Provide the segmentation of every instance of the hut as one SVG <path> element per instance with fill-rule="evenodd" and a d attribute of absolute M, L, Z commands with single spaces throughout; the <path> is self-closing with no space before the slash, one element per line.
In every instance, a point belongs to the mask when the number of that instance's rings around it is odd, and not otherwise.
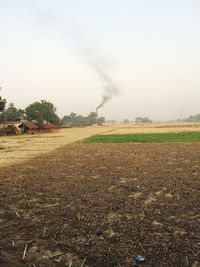
<path fill-rule="evenodd" d="M 21 123 L 22 124 L 18 127 L 21 128 L 22 132 L 24 133 L 33 134 L 39 131 L 39 128 L 36 123 L 31 122 L 26 120 L 22 120 Z"/>
<path fill-rule="evenodd" d="M 38 126 L 34 123 L 24 120 L 20 121 L 14 121 L 4 122 L 4 123 L 0 125 L 0 135 L 18 135 L 26 133 L 29 134 L 33 134 L 39 131 L 39 130 Z"/>
<path fill-rule="evenodd" d="M 20 127 L 21 123 L 21 121 L 8 121 L 10 122 L 6 122 L 0 125 L 0 135 L 17 135 L 22 134 L 22 131 Z"/>

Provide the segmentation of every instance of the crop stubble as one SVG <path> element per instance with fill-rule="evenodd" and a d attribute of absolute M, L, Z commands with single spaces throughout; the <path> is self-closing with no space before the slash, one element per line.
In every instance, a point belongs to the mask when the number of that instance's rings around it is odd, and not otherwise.
<path fill-rule="evenodd" d="M 105 266 L 134 266 L 134 256 L 141 254 L 146 256 L 146 263 L 142 266 L 167 266 L 199 266 L 200 256 L 200 237 L 199 233 L 200 213 L 199 195 L 200 197 L 200 143 L 164 144 L 85 144 L 79 143 L 60 149 L 53 153 L 33 159 L 25 164 L 16 165 L 1 170 L 0 189 L 1 200 L 0 205 L 0 243 L 1 251 L 0 258 L 1 266 L 5 267 L 36 266 L 71 266 Z M 25 260 L 21 260 L 26 247 Z"/>

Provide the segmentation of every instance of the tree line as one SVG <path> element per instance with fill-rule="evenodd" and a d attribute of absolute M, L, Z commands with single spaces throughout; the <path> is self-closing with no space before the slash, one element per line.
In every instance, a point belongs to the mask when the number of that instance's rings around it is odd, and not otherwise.
<path fill-rule="evenodd" d="M 183 119 L 178 119 L 178 121 L 189 122 L 197 123 L 200 122 L 200 114 L 195 114 L 197 115 L 192 115 L 187 118 Z"/>
<path fill-rule="evenodd" d="M 40 126 L 45 122 L 51 123 L 57 126 L 76 127 L 83 126 L 87 126 L 95 124 L 102 125 L 105 121 L 105 117 L 98 117 L 96 112 L 92 112 L 87 116 L 78 115 L 72 112 L 72 113 L 61 118 L 57 114 L 57 108 L 51 102 L 44 100 L 38 101 L 33 103 L 29 105 L 24 109 L 20 109 L 16 108 L 14 104 L 10 103 L 7 108 L 6 105 L 7 101 L 0 96 L 0 123 L 11 121 L 16 121 L 26 119 L 32 121 L 36 121 Z"/>
<path fill-rule="evenodd" d="M 140 124 L 151 124 L 153 121 L 147 117 L 136 117 L 134 121 L 130 121 L 129 119 L 124 119 L 123 122 L 125 124 L 133 123 Z"/>
<path fill-rule="evenodd" d="M 92 125 L 96 124 L 101 125 L 106 122 L 104 117 L 98 117 L 96 112 L 92 112 L 87 116 L 77 115 L 76 113 L 72 113 L 69 115 L 63 117 L 63 121 L 64 125 L 73 127 L 74 126 L 85 126 Z"/>

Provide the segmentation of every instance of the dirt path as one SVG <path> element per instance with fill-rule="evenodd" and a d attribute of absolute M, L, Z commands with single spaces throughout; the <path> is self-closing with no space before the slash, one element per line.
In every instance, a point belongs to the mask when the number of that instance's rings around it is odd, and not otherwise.
<path fill-rule="evenodd" d="M 97 134 L 110 131 L 111 130 L 117 128 L 117 126 L 91 126 L 93 127 L 75 128 L 63 129 L 57 133 L 28 135 L 7 137 L 0 137 L 0 168 L 3 167 L 22 162 L 25 160 L 32 158 L 41 154 L 49 152 L 54 150 L 65 145 L 72 143 L 87 137 Z"/>
<path fill-rule="evenodd" d="M 200 235 L 199 231 L 200 219 L 200 143 L 187 144 L 74 144 L 45 156 L 38 157 L 27 163 L 14 166 L 0 170 L 0 267 L 20 267 L 24 266 L 51 267 L 58 266 L 87 267 L 122 267 L 135 266 L 134 257 L 141 254 L 146 257 L 146 262 L 140 266 L 149 267 L 200 267 Z"/>

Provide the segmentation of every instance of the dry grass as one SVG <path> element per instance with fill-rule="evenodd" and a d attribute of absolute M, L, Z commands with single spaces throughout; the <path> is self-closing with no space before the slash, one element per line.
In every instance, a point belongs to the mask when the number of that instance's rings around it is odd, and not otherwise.
<path fill-rule="evenodd" d="M 19 163 L 34 157 L 40 154 L 50 152 L 58 148 L 63 146 L 93 135 L 102 133 L 113 129 L 113 126 L 106 126 L 102 127 L 98 126 L 94 126 L 92 127 L 63 129 L 59 131 L 61 132 L 55 133 L 41 134 L 29 135 L 4 137 L 0 137 L 0 167 L 9 166 L 16 163 Z"/>
<path fill-rule="evenodd" d="M 112 134 L 125 134 L 144 133 L 171 133 L 190 132 L 200 132 L 200 124 L 156 124 L 158 125 L 155 124 L 151 125 L 130 125 L 122 126 L 122 125 L 115 128 L 108 133 L 104 133 L 107 135 L 108 134 L 114 135 Z"/>

